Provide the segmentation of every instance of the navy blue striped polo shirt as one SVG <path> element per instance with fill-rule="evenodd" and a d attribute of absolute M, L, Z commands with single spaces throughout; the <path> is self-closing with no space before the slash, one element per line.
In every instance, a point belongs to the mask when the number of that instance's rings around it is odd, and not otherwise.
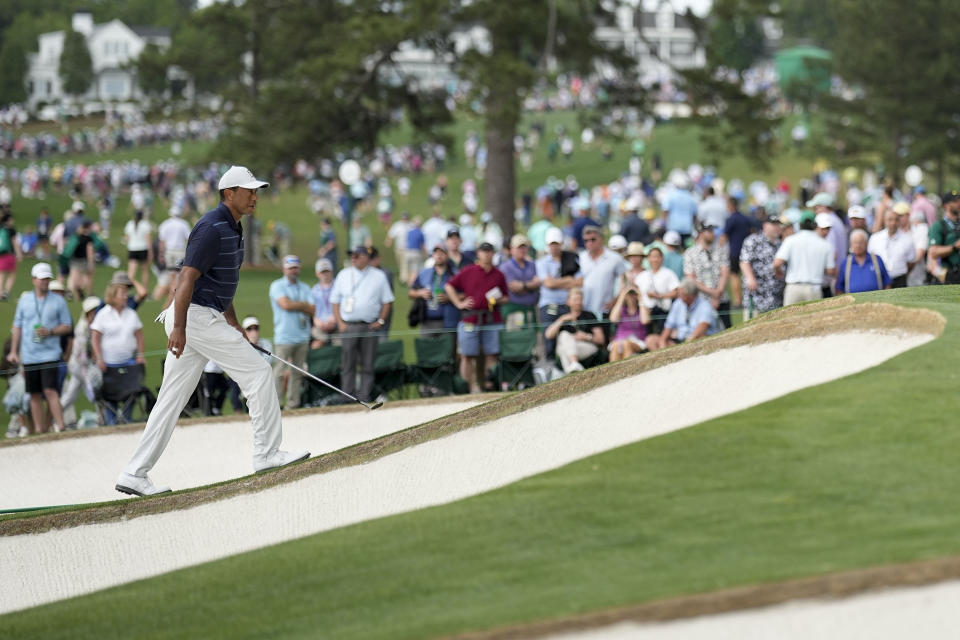
<path fill-rule="evenodd" d="M 223 312 L 231 305 L 239 283 L 239 270 L 242 263 L 244 250 L 242 225 L 234 220 L 233 215 L 223 202 L 217 208 L 206 213 L 193 228 L 189 236 L 184 262 L 184 266 L 192 267 L 201 272 L 201 276 L 196 280 L 191 302 Z"/>

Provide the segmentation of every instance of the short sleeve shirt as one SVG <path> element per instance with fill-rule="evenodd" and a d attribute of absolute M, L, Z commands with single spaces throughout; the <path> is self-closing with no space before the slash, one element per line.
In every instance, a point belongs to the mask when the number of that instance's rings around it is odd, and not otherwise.
<path fill-rule="evenodd" d="M 50 335 L 37 341 L 34 340 L 34 327 L 40 325 L 51 330 L 61 325 L 72 325 L 72 319 L 63 296 L 48 293 L 44 298 L 38 299 L 32 290 L 22 294 L 18 301 L 14 317 L 13 326 L 22 329 L 20 356 L 23 364 L 34 364 L 58 361 L 62 354 L 61 341 L 59 336 Z"/>
<path fill-rule="evenodd" d="M 273 312 L 274 334 L 274 343 L 285 345 L 300 344 L 309 341 L 310 337 L 311 318 L 305 313 L 298 311 L 284 310 L 279 305 L 278 300 L 285 297 L 294 302 L 312 302 L 312 295 L 308 285 L 300 281 L 293 283 L 284 277 L 272 282 L 269 289 L 269 296 Z"/>
<path fill-rule="evenodd" d="M 760 312 L 765 312 L 782 306 L 783 300 L 784 280 L 776 278 L 772 265 L 781 241 L 772 242 L 762 233 L 756 233 L 747 237 L 743 244 L 739 257 L 739 261 L 748 263 L 753 271 L 757 284 L 756 291 L 748 293 L 755 309 Z"/>
<path fill-rule="evenodd" d="M 525 282 L 531 280 L 536 277 L 537 271 L 535 263 L 530 260 L 526 260 L 522 268 L 517 261 L 512 257 L 503 263 L 498 267 L 503 273 L 508 284 L 515 281 L 521 281 Z M 536 305 L 539 297 L 539 291 L 535 290 L 518 294 L 509 291 L 509 302 L 519 305 L 528 306 Z"/>
<path fill-rule="evenodd" d="M 566 332 L 575 333 L 579 331 L 587 333 L 591 333 L 594 327 L 598 326 L 598 319 L 596 315 L 585 309 L 581 311 L 576 321 L 565 321 L 560 328 L 560 332 Z"/>
<path fill-rule="evenodd" d="M 508 290 L 506 280 L 502 272 L 493 266 L 488 272 L 479 265 L 475 264 L 464 268 L 453 277 L 448 283 L 462 293 L 463 297 L 472 297 L 474 301 L 474 309 L 480 309 L 487 313 L 480 314 L 469 310 L 464 311 L 465 315 L 462 319 L 465 323 L 482 324 L 498 324 L 502 321 L 498 303 L 491 310 L 485 294 L 495 288 L 499 289 L 502 295 L 500 302 L 504 301 Z"/>
<path fill-rule="evenodd" d="M 548 254 L 536 261 L 536 275 L 542 282 L 547 278 L 559 278 L 562 266 L 561 261 Z M 561 288 L 550 288 L 541 283 L 539 299 L 539 306 L 542 307 L 553 304 L 560 305 L 566 302 L 568 290 Z M 581 277 L 583 272 L 578 272 L 574 277 Z"/>
<path fill-rule="evenodd" d="M 954 223 L 946 218 L 944 218 L 935 222 L 930 228 L 930 246 L 949 246 L 956 242 L 960 237 L 960 223 Z M 940 260 L 954 267 L 960 266 L 960 251 L 955 251 L 946 257 Z"/>
<path fill-rule="evenodd" d="M 233 215 L 222 202 L 218 207 L 205 214 L 191 231 L 184 260 L 184 266 L 197 269 L 202 274 L 196 281 L 191 302 L 223 312 L 231 306 L 239 281 L 239 270 L 243 260 L 244 246 L 242 225 L 234 220 Z"/>
<path fill-rule="evenodd" d="M 596 260 L 589 256 L 589 252 L 585 251 L 580 254 L 579 260 L 584 280 L 583 286 L 584 308 L 599 316 L 604 312 L 604 304 L 612 299 L 616 291 L 616 287 L 621 275 L 626 271 L 627 265 L 619 254 L 606 249 Z"/>
<path fill-rule="evenodd" d="M 708 327 L 705 335 L 712 335 L 718 331 L 716 314 L 709 302 L 698 297 L 689 307 L 680 299 L 672 306 L 665 323 L 665 328 L 677 330 L 677 338 L 682 341 L 688 339 L 700 324 L 707 323 Z"/>
<path fill-rule="evenodd" d="M 127 244 L 128 251 L 143 251 L 149 249 L 148 238 L 152 229 L 152 225 L 144 219 L 139 222 L 132 220 L 127 222 L 125 227 L 124 232 L 128 239 Z"/>
<path fill-rule="evenodd" d="M 179 218 L 169 218 L 159 225 L 158 232 L 158 237 L 167 251 L 182 251 L 186 246 L 191 230 L 190 225 L 185 221 Z"/>
<path fill-rule="evenodd" d="M 660 294 L 666 294 L 676 289 L 679 285 L 679 280 L 674 272 L 662 265 L 656 273 L 649 269 L 643 271 L 636 277 L 635 283 L 641 293 L 641 304 L 650 309 L 657 307 L 668 310 L 672 304 L 672 298 L 662 298 L 654 299 L 649 296 L 650 291 Z"/>
<path fill-rule="evenodd" d="M 697 281 L 710 288 L 716 288 L 719 284 L 723 268 L 729 266 L 729 258 L 725 259 L 718 244 L 707 249 L 695 244 L 684 253 L 683 261 L 685 274 L 693 276 Z M 720 298 L 720 302 L 729 302 L 729 296 L 725 289 Z M 711 296 L 701 291 L 698 296 L 709 302 Z"/>
<path fill-rule="evenodd" d="M 394 301 L 394 296 L 391 290 L 386 276 L 382 270 L 369 266 L 362 271 L 350 266 L 342 270 L 335 279 L 330 303 L 339 304 L 340 315 L 343 322 L 357 322 L 372 323 L 378 319 L 383 305 Z"/>
<path fill-rule="evenodd" d="M 142 323 L 136 313 L 126 305 L 119 314 L 113 307 L 108 305 L 99 310 L 90 326 L 91 330 L 96 331 L 102 334 L 101 343 L 102 354 L 105 361 L 108 365 L 115 365 L 124 364 L 135 357 L 137 348 L 136 331 L 142 329 Z"/>
<path fill-rule="evenodd" d="M 786 284 L 796 284 L 819 285 L 823 282 L 825 269 L 831 269 L 835 266 L 833 246 L 812 230 L 802 230 L 786 238 L 777 251 L 775 258 L 784 260 L 786 264 Z"/>

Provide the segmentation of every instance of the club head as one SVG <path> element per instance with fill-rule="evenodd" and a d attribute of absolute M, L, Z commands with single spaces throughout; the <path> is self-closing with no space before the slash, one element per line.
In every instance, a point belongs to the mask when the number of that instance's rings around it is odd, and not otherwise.
<path fill-rule="evenodd" d="M 383 402 L 382 401 L 371 404 L 366 404 L 367 408 L 372 411 L 377 409 L 383 406 Z"/>

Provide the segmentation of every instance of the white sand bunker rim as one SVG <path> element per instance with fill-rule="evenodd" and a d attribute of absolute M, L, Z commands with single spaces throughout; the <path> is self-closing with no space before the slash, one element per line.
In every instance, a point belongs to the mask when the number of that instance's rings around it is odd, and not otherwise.
<path fill-rule="evenodd" d="M 633 376 L 577 396 L 565 398 L 409 448 L 361 465 L 331 471 L 251 494 L 244 494 L 185 510 L 29 535 L 0 537 L 0 613 L 89 592 L 273 544 L 375 518 L 449 502 L 481 493 L 607 450 L 692 425 L 755 405 L 804 387 L 820 384 L 869 368 L 932 339 L 933 335 L 890 332 L 848 332 L 726 349 L 680 361 Z"/>
<path fill-rule="evenodd" d="M 113 431 L 82 438 L 64 438 L 0 448 L 3 492 L 0 496 L 0 508 L 5 509 L 108 501 L 123 498 L 114 488 L 117 476 L 135 449 L 142 433 Z M 202 486 L 252 474 L 252 430 L 248 417 L 240 416 L 236 421 L 196 424 L 175 430 L 167 449 L 150 475 L 155 482 L 179 490 Z M 395 406 L 388 404 L 375 412 L 353 411 L 301 414 L 283 418 L 284 448 L 290 450 L 308 450 L 315 456 L 402 430 L 477 405 L 477 400 Z"/>
<path fill-rule="evenodd" d="M 767 607 L 654 624 L 624 622 L 592 630 L 546 636 L 560 640 L 769 640 L 800 640 L 838 638 L 849 640 L 901 640 L 907 638 L 930 640 L 952 640 L 957 638 L 960 615 L 956 605 L 960 600 L 960 581 L 950 581 L 928 586 L 891 589 L 866 593 L 839 600 L 804 600 Z"/>

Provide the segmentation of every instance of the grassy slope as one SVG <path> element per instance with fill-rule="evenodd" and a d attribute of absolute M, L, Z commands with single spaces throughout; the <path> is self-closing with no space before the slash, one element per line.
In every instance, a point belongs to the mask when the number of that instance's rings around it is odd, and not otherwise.
<path fill-rule="evenodd" d="M 604 162 L 597 147 L 589 151 L 577 150 L 571 163 L 547 162 L 545 142 L 537 153 L 533 170 L 528 174 L 518 169 L 518 189 L 535 188 L 551 175 L 562 177 L 573 173 L 584 186 L 612 180 L 627 167 L 628 145 L 623 143 L 614 146 L 614 161 Z M 291 191 L 268 191 L 258 205 L 258 216 L 264 224 L 272 220 L 285 222 L 293 231 L 292 250 L 310 265 L 316 253 L 320 221 L 307 207 L 305 189 Z M 702 159 L 696 129 L 688 126 L 665 125 L 658 128 L 648 147 L 649 154 L 660 151 L 666 169 Z M 272 336 L 272 316 L 267 295 L 268 284 L 280 275 L 277 271 L 247 271 L 242 276 L 235 304 L 239 315 L 256 314 L 263 323 L 265 336 Z M 150 322 L 159 311 L 161 304 L 149 301 L 142 307 L 148 362 L 148 385 L 155 388 L 161 383 L 160 362 L 165 349 L 166 338 L 160 326 Z M 795 181 L 809 168 L 809 162 L 791 155 L 780 159 L 777 173 L 762 175 L 751 170 L 743 158 L 732 158 L 720 166 L 725 175 L 774 180 L 784 176 Z M 56 221 L 71 202 L 65 193 L 51 192 L 45 201 L 22 200 L 17 192 L 13 203 L 19 226 L 32 225 L 42 207 L 46 206 Z M 409 209 L 414 215 L 429 216 L 425 198 L 434 178 L 425 175 L 414 179 L 409 198 L 398 201 L 398 210 Z M 459 185 L 473 174 L 456 156 L 445 171 L 450 181 L 451 194 L 443 208 L 445 214 L 459 214 Z M 406 322 L 410 302 L 399 287 L 393 323 L 394 336 L 406 340 L 408 361 L 413 361 L 412 337 L 417 332 L 409 329 Z M 109 242 L 112 252 L 126 261 L 126 252 L 122 245 L 122 228 L 131 215 L 128 196 L 118 198 Z M 151 162 L 172 157 L 169 144 L 110 154 L 111 159 Z M 482 131 L 481 122 L 463 117 L 452 128 L 455 140 L 452 151 L 455 156 L 462 155 L 462 142 L 469 130 Z M 201 161 L 211 149 L 209 143 L 184 143 L 182 158 L 189 162 Z M 574 113 L 554 113 L 543 116 L 549 134 L 557 123 L 575 127 L 576 117 Z M 385 231 L 368 208 L 363 214 L 373 233 L 375 245 L 382 248 Z M 19 266 L 16 293 L 29 287 L 29 269 L 35 261 L 27 260 Z M 102 267 L 97 270 L 94 292 L 101 296 L 112 271 Z M 0 302 L 0 326 L 12 325 L 14 304 Z M 409 138 L 409 131 L 401 126 L 386 136 L 386 142 L 400 144 Z M 393 251 L 385 250 L 383 263 L 396 271 Z M 102 160 L 106 157 L 77 156 L 69 159 L 76 161 Z M 311 267 L 302 276 L 311 285 L 316 281 Z M 160 209 L 154 215 L 155 224 L 166 218 L 166 210 Z M 346 235 L 341 228 L 338 233 L 340 247 L 346 246 Z M 69 305 L 75 318 L 79 315 L 79 301 Z M 270 239 L 264 231 L 264 242 Z"/>
<path fill-rule="evenodd" d="M 960 316 L 955 287 L 904 290 L 860 297 L 928 307 L 944 314 L 949 322 L 942 337 L 867 372 L 810 389 L 688 429 L 611 451 L 462 502 L 349 527 L 68 601 L 0 617 L 0 635 L 7 637 L 307 637 L 368 638 L 426 637 L 571 614 L 669 596 L 960 552 L 960 495 L 951 453 L 960 443 L 960 436 L 946 417 L 956 395 Z"/>

